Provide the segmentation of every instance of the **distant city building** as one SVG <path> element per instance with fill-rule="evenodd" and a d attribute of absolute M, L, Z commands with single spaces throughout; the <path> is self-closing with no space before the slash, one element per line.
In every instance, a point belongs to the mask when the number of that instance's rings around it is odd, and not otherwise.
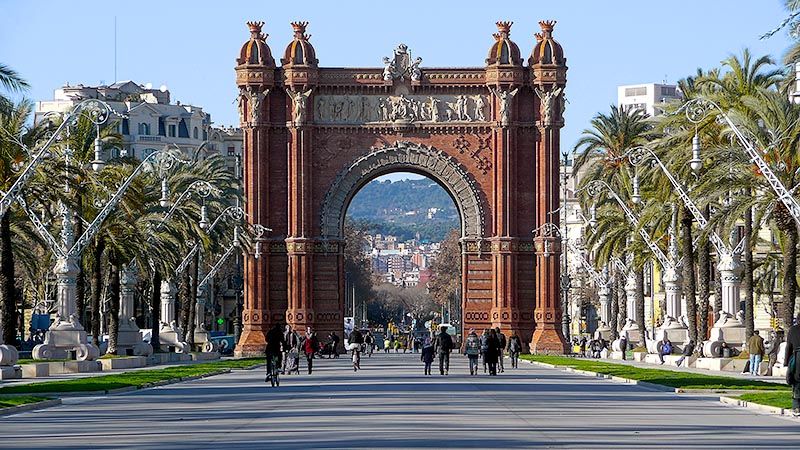
<path fill-rule="evenodd" d="M 166 86 L 154 90 L 150 85 L 140 85 L 130 81 L 121 81 L 108 86 L 66 85 L 55 90 L 53 99 L 36 102 L 35 121 L 41 121 L 47 113 L 68 111 L 83 100 L 96 99 L 104 101 L 122 118 L 115 118 L 117 131 L 122 137 L 122 148 L 111 151 L 108 157 L 128 156 L 142 158 L 166 146 L 176 146 L 187 156 L 192 156 L 200 149 L 201 155 L 220 154 L 228 160 L 228 167 L 240 176 L 240 160 L 242 152 L 242 131 L 237 128 L 212 128 L 211 115 L 203 111 L 202 107 L 184 104 L 179 101 L 171 104 L 170 93 Z"/>
<path fill-rule="evenodd" d="M 680 100 L 682 96 L 680 91 L 676 85 L 651 83 L 642 84 L 618 86 L 618 95 L 617 104 L 625 109 L 638 109 L 643 111 L 650 116 L 656 116 L 661 113 L 655 105 L 675 100 Z"/>

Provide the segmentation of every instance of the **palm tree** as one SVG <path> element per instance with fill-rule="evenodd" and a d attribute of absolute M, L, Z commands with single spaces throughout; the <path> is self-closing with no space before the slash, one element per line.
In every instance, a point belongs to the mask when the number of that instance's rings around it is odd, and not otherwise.
<path fill-rule="evenodd" d="M 24 165 L 27 158 L 26 150 L 42 137 L 46 129 L 42 126 L 29 127 L 28 123 L 33 110 L 33 104 L 27 100 L 21 100 L 4 113 L 0 111 L 0 189 L 7 191 L 16 179 L 20 168 Z M 14 230 L 31 232 L 29 228 L 17 226 L 11 220 L 15 209 L 9 209 L 0 219 L 0 299 L 3 321 L 4 341 L 12 345 L 16 341 L 18 320 L 16 306 L 19 294 L 16 284 L 14 249 L 15 245 Z M 31 242 L 39 240 L 33 234 L 19 236 L 20 240 Z M 36 190 L 35 181 L 28 188 Z"/>
<path fill-rule="evenodd" d="M 7 65 L 0 63 L 0 84 L 7 92 L 20 92 L 28 89 L 29 87 L 28 83 L 15 71 Z M 0 93 L 0 114 L 10 114 L 14 107 L 13 101 Z"/>
<path fill-rule="evenodd" d="M 632 196 L 633 190 L 633 179 L 634 171 L 627 162 L 625 154 L 629 149 L 645 142 L 646 134 L 650 129 L 645 113 L 637 109 L 628 109 L 611 105 L 609 114 L 598 113 L 591 121 L 592 128 L 584 130 L 574 149 L 577 154 L 574 171 L 579 171 L 586 163 L 590 165 L 581 183 L 582 187 L 595 180 L 602 180 L 623 198 Z M 590 242 L 595 248 L 597 261 L 607 262 L 614 257 L 622 257 L 624 253 L 632 250 L 627 243 L 628 237 L 633 236 L 633 242 L 637 242 L 639 238 L 633 229 L 620 226 L 621 223 L 628 223 L 613 200 L 606 199 L 607 207 L 602 207 L 598 210 L 612 220 L 607 222 L 599 222 L 600 227 L 592 233 Z M 643 314 L 644 302 L 643 283 L 637 285 L 637 303 L 641 302 L 640 331 L 644 340 L 644 319 Z M 633 273 L 637 280 L 643 277 L 644 263 L 641 259 L 634 259 Z M 617 307 L 624 312 L 626 304 L 623 302 Z M 623 291 L 622 286 L 618 285 L 616 290 L 618 294 Z"/>
<path fill-rule="evenodd" d="M 721 217 L 741 217 L 752 208 L 754 223 L 769 222 L 783 242 L 783 265 L 782 269 L 783 297 L 783 317 L 785 326 L 791 326 L 793 317 L 795 298 L 797 290 L 796 269 L 798 234 L 796 222 L 765 179 L 753 166 L 748 156 L 743 151 L 711 151 L 710 156 L 716 158 L 727 158 L 729 164 L 710 167 L 707 177 L 718 180 L 728 178 L 730 182 L 717 187 L 716 196 L 728 195 L 730 199 L 722 210 Z M 797 171 L 800 166 L 800 153 L 797 148 L 800 143 L 800 105 L 793 104 L 781 93 L 774 90 L 760 90 L 754 95 L 747 95 L 741 99 L 742 108 L 731 112 L 733 119 L 762 151 L 764 159 L 773 166 L 782 167 L 774 172 L 784 186 L 794 187 L 798 181 Z M 739 187 L 743 191 L 730 193 L 724 187 L 731 184 Z M 759 195 L 749 195 L 750 191 Z"/>
<path fill-rule="evenodd" d="M 754 59 L 749 50 L 745 49 L 740 57 L 732 55 L 721 62 L 729 70 L 722 76 L 718 73 L 710 74 L 699 81 L 700 84 L 710 86 L 715 100 L 724 108 L 737 110 L 742 114 L 748 114 L 742 102 L 743 97 L 756 95 L 761 90 L 773 88 L 779 85 L 784 73 L 778 68 L 773 68 L 774 62 L 770 57 L 764 56 Z M 753 254 L 754 250 L 754 242 L 757 238 L 758 229 L 753 228 L 753 208 L 748 208 L 742 212 L 745 246 L 743 254 L 743 282 L 746 337 L 749 338 L 753 334 L 754 326 L 754 282 L 753 278 L 754 268 Z M 752 195 L 746 189 L 745 195 Z M 734 215 L 733 220 L 739 220 Z M 734 225 L 728 222 L 728 226 Z"/>

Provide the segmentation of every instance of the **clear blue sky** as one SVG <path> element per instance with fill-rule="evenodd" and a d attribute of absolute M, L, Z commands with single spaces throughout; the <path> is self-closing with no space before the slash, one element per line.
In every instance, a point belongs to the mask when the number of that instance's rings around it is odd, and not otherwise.
<path fill-rule="evenodd" d="M 263 20 L 273 54 L 278 61 L 291 38 L 290 20 L 307 20 L 321 66 L 356 66 L 379 67 L 400 41 L 408 45 L 414 55 L 423 57 L 423 66 L 483 66 L 498 20 L 514 20 L 511 36 L 527 60 L 534 42 L 533 33 L 539 30 L 539 19 L 558 19 L 554 35 L 566 51 L 568 70 L 566 125 L 562 136 L 563 149 L 571 149 L 592 116 L 616 101 L 616 85 L 677 80 L 694 72 L 697 67 L 712 68 L 728 55 L 749 47 L 755 55 L 770 54 L 779 59 L 790 42 L 784 32 L 762 42 L 757 37 L 776 26 L 785 16 L 781 0 L 607 1 L 576 0 L 483 2 L 461 1 L 350 2 L 324 1 L 294 2 L 238 1 L 160 1 L 140 0 L 136 2 L 0 0 L 0 61 L 18 70 L 33 86 L 28 95 L 35 100 L 51 99 L 53 90 L 66 82 L 90 84 L 114 82 L 113 22 L 117 16 L 117 79 L 168 86 L 174 99 L 204 107 L 217 125 L 237 123 L 233 62 L 248 34 L 244 21 Z"/>

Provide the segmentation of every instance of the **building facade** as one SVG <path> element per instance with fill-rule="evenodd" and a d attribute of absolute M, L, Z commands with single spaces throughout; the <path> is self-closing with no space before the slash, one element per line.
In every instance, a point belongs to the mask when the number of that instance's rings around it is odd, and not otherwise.
<path fill-rule="evenodd" d="M 641 110 L 650 116 L 656 116 L 662 112 L 655 106 L 661 103 L 665 103 L 682 98 L 680 91 L 676 85 L 652 83 L 618 86 L 617 91 L 617 105 L 627 109 L 632 108 Z"/>

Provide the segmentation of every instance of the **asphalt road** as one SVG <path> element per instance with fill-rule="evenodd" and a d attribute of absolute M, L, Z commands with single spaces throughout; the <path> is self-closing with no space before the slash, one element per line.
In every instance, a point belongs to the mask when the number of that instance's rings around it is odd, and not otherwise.
<path fill-rule="evenodd" d="M 362 362 L 363 370 L 354 373 L 348 359 L 317 360 L 314 375 L 284 376 L 280 388 L 267 388 L 262 370 L 240 372 L 115 396 L 66 399 L 63 406 L 0 418 L 0 448 L 193 448 L 233 449 L 238 448 L 526 448 L 538 447 L 619 448 L 679 447 L 684 448 L 800 448 L 800 422 L 724 406 L 712 398 L 686 397 L 525 364 L 496 377 L 467 375 L 466 359 L 454 357 L 450 376 L 424 376 L 417 354 L 378 354 Z"/>

